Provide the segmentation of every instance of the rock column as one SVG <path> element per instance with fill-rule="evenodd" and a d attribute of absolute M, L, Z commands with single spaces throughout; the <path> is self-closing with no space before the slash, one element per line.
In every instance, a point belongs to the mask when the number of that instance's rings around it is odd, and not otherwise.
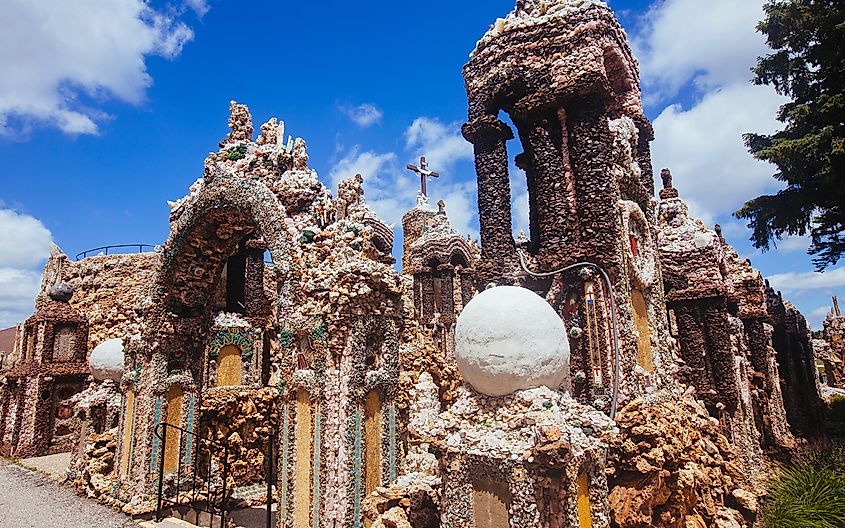
<path fill-rule="evenodd" d="M 486 260 L 499 265 L 515 261 L 515 248 L 512 234 L 511 201 L 506 141 L 514 137 L 510 127 L 493 115 L 485 115 L 472 120 L 462 127 L 463 136 L 474 145 L 475 163 L 478 185 L 478 202 L 482 256 Z"/>

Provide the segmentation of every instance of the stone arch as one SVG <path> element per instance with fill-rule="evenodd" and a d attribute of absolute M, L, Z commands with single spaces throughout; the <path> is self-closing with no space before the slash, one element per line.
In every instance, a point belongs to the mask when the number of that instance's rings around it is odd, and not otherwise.
<path fill-rule="evenodd" d="M 277 272 L 283 279 L 288 276 L 290 268 L 289 240 L 285 228 L 285 210 L 275 195 L 262 182 L 235 176 L 219 176 L 210 183 L 205 183 L 196 196 L 188 198 L 182 212 L 171 225 L 171 234 L 162 249 L 162 265 L 156 281 L 154 293 L 159 296 L 159 303 L 171 311 L 182 314 L 195 314 L 201 312 L 209 302 L 213 286 L 221 272 L 227 257 L 236 252 L 239 243 L 247 236 L 252 235 L 264 239 Z"/>
<path fill-rule="evenodd" d="M 636 90 L 636 82 L 627 61 L 623 56 L 619 49 L 615 47 L 609 47 L 604 50 L 603 57 L 603 64 L 607 80 L 617 99 L 617 101 L 622 102 L 628 97 L 631 92 Z"/>
<path fill-rule="evenodd" d="M 452 251 L 449 258 L 449 263 L 454 266 L 460 265 L 465 268 L 470 267 L 473 260 L 472 256 L 465 248 L 461 247 L 455 247 Z"/>

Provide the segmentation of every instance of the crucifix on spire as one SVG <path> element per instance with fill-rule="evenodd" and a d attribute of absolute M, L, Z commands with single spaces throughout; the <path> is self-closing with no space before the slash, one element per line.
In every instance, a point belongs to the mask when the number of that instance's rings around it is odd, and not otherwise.
<path fill-rule="evenodd" d="M 428 165 L 424 156 L 421 156 L 419 167 L 409 164 L 407 165 L 407 169 L 419 174 L 421 187 L 421 192 L 423 196 L 427 196 L 427 190 L 426 183 L 428 177 L 436 178 L 439 177 L 439 173 L 428 170 Z"/>

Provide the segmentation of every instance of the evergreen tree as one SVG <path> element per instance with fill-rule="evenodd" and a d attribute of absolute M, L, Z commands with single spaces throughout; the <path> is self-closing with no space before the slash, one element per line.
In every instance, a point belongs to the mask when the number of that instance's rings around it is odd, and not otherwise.
<path fill-rule="evenodd" d="M 749 151 L 758 159 L 773 163 L 778 171 L 773 177 L 786 183 L 786 188 L 773 195 L 760 196 L 745 203 L 735 216 L 748 220 L 753 233 L 751 239 L 755 247 L 767 250 L 773 242 L 787 235 L 811 235 L 812 243 L 808 251 L 818 271 L 837 263 L 845 251 L 845 104 L 845 0 L 771 0 L 764 6 L 765 18 L 756 28 L 765 35 L 773 53 L 759 58 L 754 70 L 754 83 L 769 85 L 792 100 L 780 108 L 777 117 L 786 127 L 773 135 L 746 134 L 744 138 Z"/>

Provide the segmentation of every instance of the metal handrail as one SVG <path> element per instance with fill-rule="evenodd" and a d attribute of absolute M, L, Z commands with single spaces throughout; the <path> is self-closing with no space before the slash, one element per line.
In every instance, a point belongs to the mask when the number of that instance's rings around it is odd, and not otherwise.
<path fill-rule="evenodd" d="M 91 249 L 78 253 L 75 258 L 76 262 L 89 256 L 87 254 L 103 251 L 105 255 L 108 255 L 110 249 L 123 248 L 138 248 L 138 253 L 143 253 L 146 248 L 154 249 L 155 245 L 145 244 L 121 244 L 117 245 L 109 245 Z"/>

